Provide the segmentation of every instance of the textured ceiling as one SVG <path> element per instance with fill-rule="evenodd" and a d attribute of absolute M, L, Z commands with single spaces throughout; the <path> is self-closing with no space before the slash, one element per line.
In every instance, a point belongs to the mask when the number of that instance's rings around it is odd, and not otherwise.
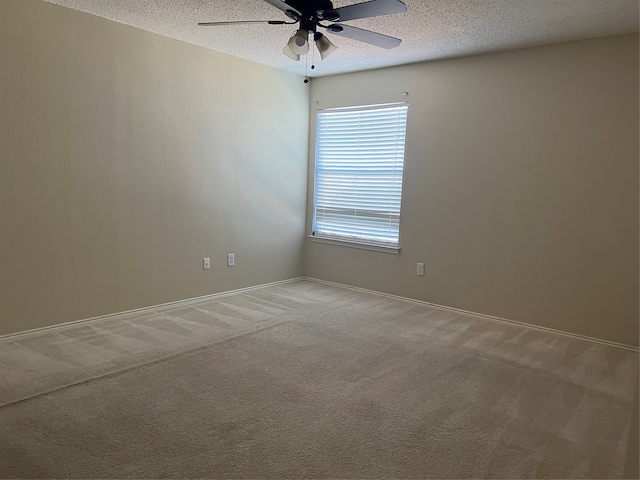
<path fill-rule="evenodd" d="M 54 3 L 259 63 L 303 75 L 318 76 L 416 62 L 604 36 L 639 31 L 639 0 L 404 0 L 408 13 L 344 22 L 350 25 L 401 38 L 403 44 L 393 49 L 387 50 L 328 34 L 338 50 L 321 62 L 317 52 L 296 62 L 283 55 L 281 50 L 296 26 L 257 24 L 209 27 L 199 27 L 196 23 L 204 21 L 265 20 L 289 20 L 282 12 L 263 0 L 46 0 Z M 351 0 L 333 0 L 334 8 L 360 2 Z M 312 62 L 317 66 L 310 70 Z"/>

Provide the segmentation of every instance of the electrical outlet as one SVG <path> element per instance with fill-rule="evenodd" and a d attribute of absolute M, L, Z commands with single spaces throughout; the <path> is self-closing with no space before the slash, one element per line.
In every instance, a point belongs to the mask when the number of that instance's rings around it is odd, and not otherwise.
<path fill-rule="evenodd" d="M 417 263 L 417 267 L 416 274 L 419 276 L 424 276 L 425 274 L 425 264 L 423 263 Z"/>
<path fill-rule="evenodd" d="M 235 254 L 231 253 L 227 255 L 227 266 L 230 267 L 234 266 L 235 264 Z"/>
<path fill-rule="evenodd" d="M 203 258 L 203 269 L 206 270 L 210 269 L 210 258 Z"/>

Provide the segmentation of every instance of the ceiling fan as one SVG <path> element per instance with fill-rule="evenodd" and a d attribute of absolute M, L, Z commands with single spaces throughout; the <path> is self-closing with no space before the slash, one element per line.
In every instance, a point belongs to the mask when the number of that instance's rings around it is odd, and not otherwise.
<path fill-rule="evenodd" d="M 283 49 L 283 54 L 296 61 L 309 50 L 309 36 L 313 33 L 313 38 L 322 60 L 338 48 L 324 35 L 316 29 L 320 27 L 333 34 L 345 37 L 387 49 L 393 48 L 402 43 L 400 39 L 371 31 L 342 24 L 345 21 L 406 12 L 406 5 L 399 0 L 371 0 L 334 9 L 331 0 L 264 0 L 282 11 L 292 21 L 274 20 L 258 20 L 218 22 L 199 22 L 199 26 L 213 26 L 243 24 L 261 24 L 278 25 L 299 23 L 299 29 L 292 35 Z M 321 22 L 333 22 L 327 24 Z"/>

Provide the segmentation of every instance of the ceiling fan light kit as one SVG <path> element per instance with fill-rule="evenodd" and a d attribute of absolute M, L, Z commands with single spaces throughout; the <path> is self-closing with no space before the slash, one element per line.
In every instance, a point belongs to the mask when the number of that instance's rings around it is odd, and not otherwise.
<path fill-rule="evenodd" d="M 318 27 L 326 29 L 330 33 L 387 49 L 396 47 L 401 43 L 400 39 L 347 25 L 334 23 L 326 25 L 320 22 L 341 22 L 384 15 L 407 12 L 406 6 L 399 0 L 371 0 L 334 9 L 331 0 L 263 0 L 282 11 L 292 21 L 272 20 L 257 20 L 222 22 L 200 22 L 199 26 L 214 26 L 250 23 L 258 23 L 274 25 L 291 24 L 299 23 L 299 28 L 289 40 L 283 49 L 283 54 L 295 61 L 300 61 L 300 56 L 307 53 L 309 49 L 309 35 L 314 34 L 314 42 L 323 60 L 338 48 L 325 35 L 316 31 Z"/>

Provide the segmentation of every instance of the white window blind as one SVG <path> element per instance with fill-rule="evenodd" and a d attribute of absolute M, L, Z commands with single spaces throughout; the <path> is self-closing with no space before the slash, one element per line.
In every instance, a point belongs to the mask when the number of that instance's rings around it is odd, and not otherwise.
<path fill-rule="evenodd" d="M 317 113 L 313 236 L 387 247 L 398 247 L 406 128 L 408 103 L 322 110 Z"/>

